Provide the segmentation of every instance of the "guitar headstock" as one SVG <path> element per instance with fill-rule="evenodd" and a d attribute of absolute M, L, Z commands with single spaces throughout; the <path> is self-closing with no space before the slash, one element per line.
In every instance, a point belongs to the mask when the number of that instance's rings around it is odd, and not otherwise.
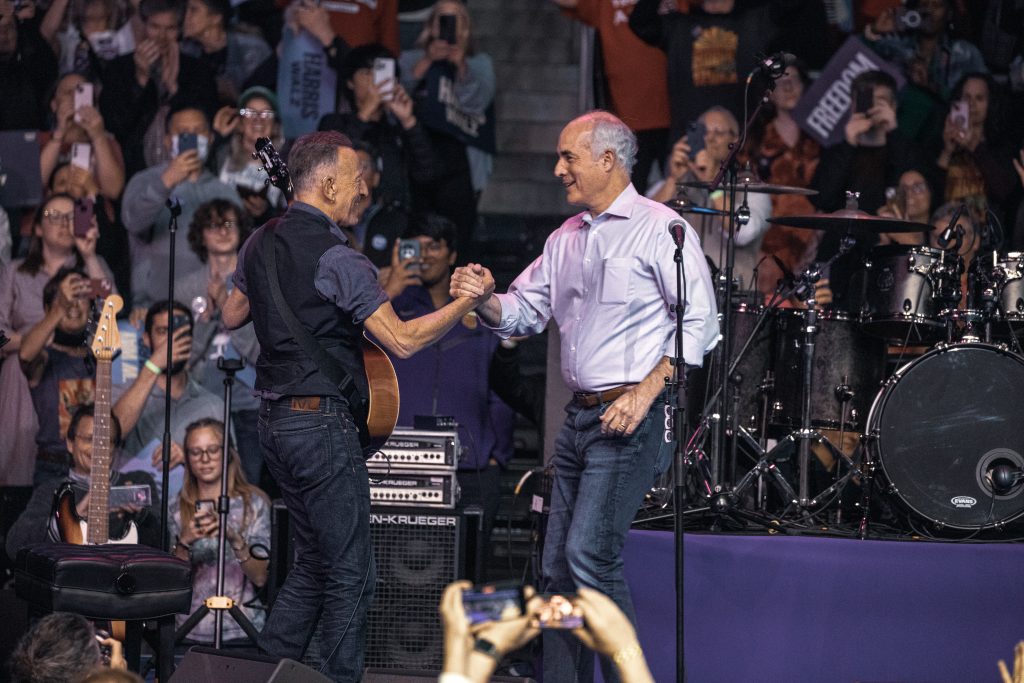
<path fill-rule="evenodd" d="M 121 341 L 116 319 L 117 315 L 123 308 L 123 299 L 117 295 L 110 295 L 105 298 L 100 309 L 96 325 L 96 330 L 91 345 L 91 349 L 95 357 L 99 360 L 112 360 L 120 350 Z"/>
<path fill-rule="evenodd" d="M 287 167 L 269 138 L 262 137 L 257 139 L 253 158 L 260 162 L 268 176 L 268 182 L 281 190 L 289 202 L 293 197 L 293 186 Z"/>

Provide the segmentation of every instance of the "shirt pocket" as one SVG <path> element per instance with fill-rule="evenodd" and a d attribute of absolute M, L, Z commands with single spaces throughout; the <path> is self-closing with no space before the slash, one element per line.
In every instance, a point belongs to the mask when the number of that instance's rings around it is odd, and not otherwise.
<path fill-rule="evenodd" d="M 630 297 L 630 288 L 632 276 L 632 267 L 634 259 L 631 257 L 605 258 L 602 263 L 602 280 L 601 284 L 599 302 L 603 304 L 617 304 L 626 303 Z"/>

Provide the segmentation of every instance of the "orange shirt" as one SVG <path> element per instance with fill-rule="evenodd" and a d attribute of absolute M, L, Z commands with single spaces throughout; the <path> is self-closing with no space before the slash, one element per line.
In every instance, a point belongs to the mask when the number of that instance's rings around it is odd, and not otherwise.
<path fill-rule="evenodd" d="M 670 127 L 666 57 L 664 52 L 641 41 L 629 28 L 628 18 L 637 0 L 579 0 L 576 8 L 563 10 L 570 16 L 597 29 L 601 44 L 613 111 L 633 130 L 646 130 Z"/>
<path fill-rule="evenodd" d="M 335 33 L 351 47 L 355 47 L 370 43 L 381 43 L 391 51 L 397 59 L 400 51 L 397 11 L 397 0 L 322 0 L 321 6 L 328 11 L 331 25 Z M 275 0 L 278 7 L 285 7 L 290 4 L 287 0 Z"/>

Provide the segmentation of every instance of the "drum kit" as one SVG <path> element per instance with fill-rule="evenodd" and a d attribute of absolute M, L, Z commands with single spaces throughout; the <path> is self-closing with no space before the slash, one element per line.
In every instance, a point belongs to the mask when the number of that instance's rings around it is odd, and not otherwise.
<path fill-rule="evenodd" d="M 1024 253 L 979 253 L 967 270 L 967 306 L 962 306 L 965 270 L 956 217 L 941 240 L 948 248 L 896 244 L 870 248 L 852 284 L 849 311 L 819 309 L 815 285 L 834 259 L 851 251 L 859 235 L 905 232 L 931 233 L 930 225 L 870 215 L 856 208 L 856 194 L 848 192 L 847 207 L 836 212 L 771 218 L 771 224 L 839 233 L 841 246 L 836 258 L 780 282 L 771 300 L 740 301 L 730 295 L 719 303 L 721 311 L 729 300 L 718 362 L 690 383 L 690 405 L 699 418 L 686 455 L 697 498 L 688 501 L 687 514 L 708 513 L 736 518 L 836 525 L 848 523 L 864 538 L 880 507 L 912 528 L 921 520 L 936 534 L 1001 528 L 1024 514 L 1024 357 L 1018 336 L 1024 337 Z M 814 194 L 811 190 L 759 182 L 743 185 L 743 191 L 773 194 Z M 710 212 L 688 204 L 683 188 L 668 204 L 684 215 Z M 748 469 L 736 466 L 738 450 L 753 463 Z M 781 300 L 799 299 L 800 308 L 779 308 Z M 900 357 L 889 371 L 890 346 Z M 725 435 L 724 444 L 713 437 L 720 428 Z"/>

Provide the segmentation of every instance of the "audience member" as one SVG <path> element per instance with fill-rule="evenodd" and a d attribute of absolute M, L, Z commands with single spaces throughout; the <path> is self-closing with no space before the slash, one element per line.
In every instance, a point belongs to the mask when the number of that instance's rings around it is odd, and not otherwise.
<path fill-rule="evenodd" d="M 924 224 L 929 223 L 932 211 L 932 194 L 927 181 L 922 173 L 913 169 L 905 172 L 900 176 L 899 183 L 891 197 L 887 196 L 886 204 L 878 211 L 878 215 Z M 879 244 L 891 244 L 920 245 L 928 243 L 927 235 L 920 232 L 897 232 L 893 233 L 881 233 Z"/>
<path fill-rule="evenodd" d="M 186 478 L 178 497 L 171 502 L 169 530 L 174 540 L 173 554 L 191 562 L 193 569 L 193 593 L 191 611 L 195 611 L 210 597 L 218 594 L 232 598 L 257 631 L 263 627 L 265 611 L 255 593 L 266 583 L 271 530 L 269 499 L 261 490 L 248 482 L 239 464 L 238 451 L 229 446 L 228 477 L 228 493 L 230 504 L 226 530 L 226 554 L 223 591 L 217 592 L 218 570 L 218 543 L 220 518 L 216 510 L 216 501 L 220 495 L 223 463 L 224 425 L 218 420 L 207 418 L 189 424 L 185 434 Z M 191 641 L 213 642 L 215 617 L 212 612 L 199 622 L 186 637 Z M 247 637 L 241 627 L 228 615 L 224 615 L 222 637 L 228 643 Z M 179 628 L 187 617 L 178 615 Z"/>
<path fill-rule="evenodd" d="M 182 31 L 182 53 L 197 59 L 204 69 L 215 75 L 220 103 L 228 103 L 236 101 L 245 88 L 246 83 L 255 71 L 271 54 L 270 48 L 262 38 L 255 34 L 241 31 L 231 25 L 232 4 L 229 0 L 187 0 Z"/>
<path fill-rule="evenodd" d="M 672 140 L 677 140 L 686 132 L 686 128 L 711 103 L 723 106 L 736 117 L 742 116 L 745 76 L 752 71 L 775 37 L 780 23 L 784 23 L 785 14 L 802 3 L 786 0 L 769 3 L 745 3 L 734 0 L 703 0 L 686 13 L 673 10 L 663 14 L 658 10 L 665 4 L 660 0 L 638 0 L 629 18 L 629 26 L 641 40 L 667 52 L 667 71 Z M 754 85 L 755 93 L 759 93 L 763 85 Z"/>
<path fill-rule="evenodd" d="M 400 386 L 399 426 L 413 427 L 415 416 L 452 416 L 458 424 L 462 451 L 458 466 L 458 478 L 461 490 L 459 507 L 478 506 L 484 511 L 482 547 L 487 547 L 500 500 L 500 473 L 511 457 L 511 409 L 496 396 L 489 386 L 489 368 L 499 341 L 489 330 L 478 324 L 475 314 L 469 314 L 446 334 L 421 352 L 407 359 L 391 356 Z M 450 220 L 435 214 L 424 214 L 413 218 L 403 237 L 419 242 L 421 257 L 412 263 L 398 266 L 405 271 L 409 265 L 418 275 L 415 285 L 408 282 L 391 299 L 396 313 L 401 320 L 410 320 L 441 308 L 450 302 L 450 275 L 458 257 L 456 227 Z"/>
<path fill-rule="evenodd" d="M 125 153 L 125 166 L 130 175 L 171 158 L 170 150 L 163 144 L 170 111 L 192 106 L 209 115 L 216 109 L 217 100 L 214 73 L 197 59 L 181 53 L 178 41 L 182 7 L 174 0 L 141 0 L 138 11 L 144 26 L 144 38 L 137 42 L 134 52 L 115 58 L 104 73 L 100 101 L 100 109 L 109 128 L 119 140 Z"/>
<path fill-rule="evenodd" d="M 65 447 L 67 428 L 71 416 L 79 406 L 92 403 L 94 399 L 94 364 L 87 343 L 87 325 L 92 300 L 90 283 L 81 270 L 63 267 L 45 286 L 43 296 L 44 318 L 24 335 L 19 352 L 19 358 L 28 382 L 39 426 L 36 437 L 37 449 L 34 483 L 51 474 L 62 476 L 70 465 L 70 451 Z"/>
<path fill-rule="evenodd" d="M 376 266 L 383 272 L 397 257 L 398 239 L 407 226 L 410 208 L 409 204 L 386 195 L 381 188 L 382 180 L 381 161 L 374 146 L 366 142 L 360 141 L 352 143 L 359 160 L 360 171 L 370 193 L 369 198 L 357 223 L 349 231 L 354 247 L 361 251 Z M 340 226 L 345 230 L 348 226 Z"/>
<path fill-rule="evenodd" d="M 70 266 L 82 269 L 89 278 L 112 280 L 112 275 L 104 260 L 95 254 L 96 234 L 83 238 L 75 237 L 72 229 L 74 202 L 68 195 L 58 194 L 50 197 L 37 209 L 26 258 L 13 260 L 0 274 L 0 326 L 12 340 L 0 350 L 0 357 L 6 358 L 0 373 L 0 433 L 6 436 L 0 440 L 0 481 L 7 485 L 27 485 L 31 482 L 36 450 L 35 438 L 38 426 L 27 383 L 17 356 L 24 335 L 44 317 L 43 293 L 47 283 L 62 267 Z"/>
<path fill-rule="evenodd" d="M 354 48 L 373 43 L 382 44 L 393 54 L 398 54 L 400 50 L 397 11 L 398 0 L 378 0 L 372 3 L 361 2 L 357 0 L 347 0 L 325 6 L 329 25 L 340 39 L 350 48 Z M 316 4 L 309 0 L 296 0 L 298 4 Z M 285 0 L 278 0 L 279 4 Z"/>
<path fill-rule="evenodd" d="M 234 188 L 242 199 L 242 206 L 255 224 L 262 224 L 285 209 L 287 205 L 283 191 L 267 182 L 267 175 L 259 161 L 252 157 L 256 142 L 260 137 L 270 138 L 279 149 L 283 141 L 279 119 L 278 101 L 274 92 L 259 86 L 246 90 L 238 99 L 236 107 L 222 107 L 214 118 L 213 126 L 216 136 L 209 166 L 223 183 Z"/>
<path fill-rule="evenodd" d="M 94 405 L 88 404 L 79 407 L 73 415 L 67 431 L 66 446 L 71 456 L 71 465 L 60 474 L 50 474 L 37 483 L 25 508 L 6 536 L 6 552 L 13 561 L 19 549 L 34 543 L 63 541 L 57 519 L 53 512 L 55 493 L 64 481 L 71 484 L 78 516 L 83 520 L 87 519 L 92 486 L 91 477 L 93 447 Z M 146 485 L 150 488 L 151 506 L 147 508 L 134 505 L 119 505 L 110 507 L 109 527 L 110 539 L 124 538 L 134 523 L 138 536 L 138 542 L 153 547 L 161 547 L 160 534 L 159 496 L 154 480 L 149 474 L 139 471 L 122 472 L 112 467 L 108 486 Z M 112 417 L 110 453 L 115 454 L 121 435 L 119 422 Z"/>
<path fill-rule="evenodd" d="M 644 195 L 651 168 L 656 163 L 664 173 L 665 150 L 669 145 L 669 103 L 666 58 L 664 52 L 641 41 L 629 27 L 628 18 L 635 3 L 611 3 L 600 0 L 552 0 L 568 15 L 596 29 L 600 45 L 603 70 L 609 93 L 609 109 L 627 124 L 637 136 L 638 148 L 637 161 L 632 174 L 632 181 L 638 192 Z"/>
<path fill-rule="evenodd" d="M 6 211 L 0 206 L 0 274 L 10 264 L 13 241 L 11 233 L 10 220 Z"/>
<path fill-rule="evenodd" d="M 130 23 L 123 21 L 124 17 L 121 3 L 116 0 L 54 0 L 47 10 L 40 27 L 41 33 L 57 54 L 60 74 L 77 73 L 91 80 L 99 79 L 111 60 L 119 56 L 131 53 L 136 46 Z"/>
<path fill-rule="evenodd" d="M 146 313 L 142 342 L 150 356 L 131 385 L 115 385 L 113 411 L 119 418 L 125 433 L 125 453 L 129 458 L 135 456 L 163 437 L 165 416 L 165 394 L 169 383 L 172 400 L 170 420 L 171 450 L 171 468 L 184 462 L 183 442 L 187 425 L 200 419 L 221 416 L 223 412 L 223 403 L 221 398 L 205 389 L 187 373 L 187 363 L 191 353 L 194 321 L 191 311 L 181 303 L 175 302 L 172 307 L 173 319 L 168 316 L 167 301 L 162 301 L 153 305 Z M 162 448 L 158 446 L 152 453 L 153 464 L 160 462 Z M 172 366 L 166 367 L 168 343 L 172 344 Z"/>
<path fill-rule="evenodd" d="M 259 484 L 262 456 L 256 430 L 260 400 L 253 395 L 254 368 L 259 352 L 259 346 L 251 323 L 232 331 L 227 329 L 221 319 L 221 311 L 233 286 L 231 279 L 236 267 L 238 250 L 251 233 L 252 225 L 240 208 L 225 199 L 214 199 L 199 206 L 189 227 L 188 242 L 205 266 L 177 282 L 177 294 L 182 301 L 188 302 L 195 318 L 189 369 L 196 381 L 213 395 L 223 396 L 225 374 L 216 366 L 219 358 L 242 358 L 249 369 L 235 375 L 232 396 L 232 422 L 241 458 L 241 467 L 248 480 Z"/>
<path fill-rule="evenodd" d="M 938 194 L 948 202 L 966 201 L 974 214 L 975 221 L 983 222 L 987 220 L 986 211 L 992 208 L 1005 225 L 1004 213 L 1010 208 L 1008 204 L 1016 189 L 1014 177 L 1010 172 L 1014 149 L 1007 143 L 1001 93 L 992 78 L 984 73 L 970 73 L 956 85 L 953 94 L 954 102 L 965 102 L 968 114 L 966 122 L 958 119 L 952 107 L 945 120 L 943 132 L 943 147 L 935 162 L 937 168 L 935 182 Z"/>
<path fill-rule="evenodd" d="M 676 194 L 678 182 L 709 182 L 715 177 L 730 151 L 730 147 L 739 141 L 739 126 L 735 117 L 725 108 L 715 105 L 700 115 L 699 121 L 704 127 L 703 148 L 690 160 L 690 148 L 685 136 L 674 145 L 668 177 L 664 183 L 651 188 L 652 198 L 663 203 Z M 734 278 L 739 278 L 742 287 L 751 289 L 755 287 L 754 279 L 761 239 L 769 225 L 767 221 L 771 210 L 771 200 L 767 194 L 739 192 L 737 194 L 737 210 L 745 201 L 749 210 L 749 222 L 745 225 L 736 225 L 735 242 Z M 727 220 L 713 216 L 688 216 L 700 237 L 704 253 L 722 270 L 726 264 L 726 247 L 729 225 Z M 724 192 L 720 190 L 713 193 L 704 190 L 689 188 L 686 193 L 699 205 L 722 210 L 728 208 Z"/>
<path fill-rule="evenodd" d="M 0 108 L 0 130 L 39 130 L 47 128 L 49 91 L 57 76 L 57 64 L 53 52 L 39 32 L 38 22 L 34 18 L 36 5 L 32 2 L 16 3 L 12 0 L 0 0 L 0 91 L 4 98 L 4 106 Z"/>
<path fill-rule="evenodd" d="M 373 68 L 374 59 L 394 57 L 380 44 L 369 44 L 354 49 L 344 58 L 340 75 L 341 89 L 352 111 L 325 115 L 319 124 L 319 130 L 333 130 L 343 133 L 354 142 L 370 144 L 376 151 L 380 160 L 380 186 L 378 191 L 383 202 L 397 202 L 406 207 L 413 207 L 411 183 L 425 184 L 434 179 L 438 162 L 429 134 L 415 115 L 412 100 L 400 84 L 390 84 L 394 89 L 390 99 L 386 99 L 382 91 L 386 84 L 374 84 Z"/>
<path fill-rule="evenodd" d="M 531 586 L 524 586 L 525 608 L 521 616 L 472 624 L 467 616 L 463 603 L 463 592 L 472 587 L 468 581 L 456 581 L 446 588 L 439 607 L 444 631 L 444 660 L 441 681 L 445 683 L 487 683 L 506 654 L 522 647 L 539 634 L 540 620 L 548 617 L 550 597 L 539 597 Z M 572 601 L 574 609 L 582 618 L 582 625 L 571 631 L 584 645 L 613 662 L 614 672 L 623 683 L 654 683 L 631 621 L 608 596 L 595 590 L 581 586 Z"/>
<path fill-rule="evenodd" d="M 50 108 L 55 120 L 52 132 L 42 148 L 40 156 L 40 167 L 43 184 L 49 183 L 53 173 L 60 163 L 72 160 L 72 152 L 76 145 L 86 145 L 88 149 L 88 168 L 75 167 L 89 173 L 95 181 L 97 193 L 114 202 L 120 197 L 125 184 L 125 169 L 120 147 L 112 135 L 105 129 L 103 117 L 93 105 L 75 109 L 75 92 L 80 86 L 95 87 L 92 83 L 76 73 L 70 73 L 59 79 L 50 102 Z M 81 163 L 75 158 L 75 164 Z"/>
<path fill-rule="evenodd" d="M 751 132 L 746 152 L 752 166 L 762 181 L 780 185 L 808 188 L 819 163 L 820 145 L 803 132 L 791 114 L 803 94 L 808 77 L 801 63 L 787 68 L 782 77 L 776 79 L 776 87 L 769 95 L 769 103 L 761 120 L 755 123 Z M 760 264 L 758 275 L 758 288 L 764 296 L 770 297 L 774 291 L 778 280 L 783 274 L 773 258 L 763 258 L 767 255 L 777 257 L 790 272 L 800 273 L 813 259 L 821 238 L 821 232 L 772 224 L 764 234 L 757 260 Z M 805 195 L 794 194 L 771 195 L 771 215 L 775 217 L 810 214 L 814 212 L 814 207 Z"/>
<path fill-rule="evenodd" d="M 470 16 L 464 3 L 459 0 L 441 0 L 433 6 L 414 49 L 402 53 L 400 78 L 417 103 L 417 112 L 435 112 L 432 116 L 420 113 L 420 118 L 428 129 L 436 157 L 436 172 L 428 182 L 415 178 L 417 208 L 446 216 L 458 225 L 458 237 L 464 251 L 468 251 L 477 220 L 477 199 L 490 174 L 492 159 L 484 148 L 487 144 L 482 135 L 472 138 L 450 122 L 451 112 L 456 111 L 455 119 L 465 116 L 487 117 L 495 92 L 495 78 L 492 61 L 488 55 L 476 51 L 472 39 Z M 450 43 L 440 35 L 441 16 L 455 17 L 454 43 Z M 486 127 L 481 122 L 478 131 Z"/>
<path fill-rule="evenodd" d="M 428 77 L 428 71 L 436 64 L 449 69 L 453 77 L 452 101 L 463 113 L 478 116 L 494 115 L 489 109 L 493 103 L 496 90 L 496 78 L 490 56 L 476 49 L 471 32 L 471 18 L 465 3 L 460 0 L 441 0 L 434 5 L 414 48 L 401 52 L 400 61 L 403 86 L 410 92 L 414 92 Z M 465 144 L 473 190 L 478 197 L 486 186 L 493 167 L 492 154 L 478 146 Z M 454 43 L 450 43 L 440 36 L 440 16 L 454 17 L 455 29 Z"/>
<path fill-rule="evenodd" d="M 13 683 L 75 683 L 103 664 L 99 645 L 112 647 L 117 654 L 117 658 L 111 656 L 111 666 L 126 668 L 121 652 L 121 644 L 114 639 L 108 638 L 100 642 L 92 625 L 81 616 L 63 612 L 56 612 L 42 617 L 20 640 L 10 658 L 8 665 Z"/>
<path fill-rule="evenodd" d="M 167 297 L 170 238 L 168 226 L 170 217 L 167 200 L 173 198 L 180 203 L 179 225 L 186 226 L 190 224 L 197 206 L 210 199 L 221 198 L 240 204 L 240 199 L 235 189 L 220 181 L 203 166 L 209 148 L 210 132 L 208 120 L 201 110 L 191 107 L 173 111 L 168 117 L 164 144 L 170 155 L 170 161 L 160 163 L 136 174 L 131 178 L 125 191 L 121 217 L 131 240 L 133 308 L 135 320 L 140 316 L 140 311 Z M 175 243 L 175 278 L 182 278 L 201 268 L 202 264 L 185 239 L 178 238 Z M 184 141 L 195 142 L 195 148 L 185 148 Z"/>
<path fill-rule="evenodd" d="M 956 251 L 963 261 L 964 269 L 961 278 L 961 290 L 962 294 L 959 308 L 975 308 L 981 304 L 972 300 L 969 284 L 970 267 L 982 245 L 982 224 L 974 219 L 970 211 L 961 212 L 954 227 L 956 231 L 956 237 L 948 246 L 944 246 L 940 239 L 943 233 L 949 226 L 953 217 L 961 207 L 959 202 L 948 202 L 939 207 L 931 217 L 932 230 L 929 236 L 929 245 L 935 248 L 944 248 Z"/>

